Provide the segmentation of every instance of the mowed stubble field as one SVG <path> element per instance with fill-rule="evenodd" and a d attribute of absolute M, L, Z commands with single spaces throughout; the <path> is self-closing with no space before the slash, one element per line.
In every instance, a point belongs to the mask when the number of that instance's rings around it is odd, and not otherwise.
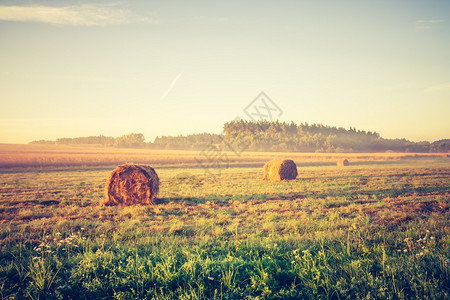
<path fill-rule="evenodd" d="M 204 169 L 198 161 L 208 162 L 200 152 L 109 149 L 94 147 L 21 146 L 1 145 L 0 150 L 0 292 L 2 299 L 26 298 L 37 299 L 263 299 L 348 299 L 362 298 L 411 299 L 448 299 L 450 291 L 450 224 L 449 220 L 450 159 L 433 155 L 397 154 L 314 154 L 258 153 L 228 154 L 230 160 L 219 167 Z M 153 206 L 107 207 L 103 205 L 105 181 L 115 165 L 127 162 L 149 163 L 154 166 L 161 180 L 158 204 Z M 298 165 L 299 176 L 296 180 L 287 182 L 265 182 L 261 180 L 263 163 L 274 156 L 292 158 Z M 335 160 L 341 157 L 349 158 L 351 165 L 347 167 L 335 167 Z"/>

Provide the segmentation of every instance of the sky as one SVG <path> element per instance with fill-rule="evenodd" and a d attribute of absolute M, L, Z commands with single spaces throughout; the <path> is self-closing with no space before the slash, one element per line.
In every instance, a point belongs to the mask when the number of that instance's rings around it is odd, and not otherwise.
<path fill-rule="evenodd" d="M 404 138 L 414 141 L 433 141 L 450 137 L 450 0 L 366 1 L 362 0 L 302 1 L 76 1 L 0 1 L 0 143 L 27 143 L 34 140 L 97 135 L 118 136 L 130 133 L 143 133 L 148 142 L 158 136 L 207 132 L 220 133 L 225 123 L 238 117 L 246 120 L 245 108 L 263 91 L 280 109 L 277 120 L 314 123 L 379 132 L 384 138 Z"/>

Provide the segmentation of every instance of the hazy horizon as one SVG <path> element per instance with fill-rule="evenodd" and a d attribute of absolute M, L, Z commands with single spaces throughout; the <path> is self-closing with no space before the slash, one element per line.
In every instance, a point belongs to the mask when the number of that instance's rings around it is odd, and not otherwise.
<path fill-rule="evenodd" d="M 246 118 L 244 110 L 262 90 L 283 110 L 280 121 L 306 122 L 378 132 L 383 138 L 405 138 L 412 141 L 433 141 L 450 138 L 450 38 L 449 1 L 279 1 L 214 2 L 208 1 L 184 2 L 180 1 L 162 2 L 130 1 L 124 2 L 90 1 L 0 1 L 0 80 L 1 84 L 0 143 L 27 143 L 33 140 L 102 135 L 116 137 L 133 132 L 141 133 L 151 142 L 156 136 L 221 132 L 223 124 L 238 117 Z"/>
<path fill-rule="evenodd" d="M 53 142 L 61 138 L 63 139 L 66 138 L 72 139 L 88 137 L 90 136 L 60 136 L 51 140 L 41 139 L 37 139 L 23 143 L 15 143 L 18 144 L 28 144 L 32 142 L 47 141 Z M 200 131 L 198 132 L 182 134 L 166 135 L 167 136 L 173 136 L 175 137 L 180 135 L 183 136 L 202 134 L 206 133 L 217 134 L 224 134 L 223 131 L 216 133 L 204 131 Z M 157 135 L 153 138 L 149 139 L 148 137 L 144 135 L 146 143 L 153 143 L 156 137 L 162 137 L 165 135 Z M 89 135 L 93 137 L 103 136 L 108 137 L 118 138 L 121 136 L 108 136 L 100 133 L 100 134 Z M 361 129 L 362 128 L 352 128 L 358 131 L 362 131 L 378 133 L 377 131 Z M 436 140 L 422 140 L 417 142 L 428 142 L 432 143 L 440 140 L 449 139 L 447 138 Z M 142 134 L 142 132 L 130 132 L 123 135 L 138 134 Z M 314 124 L 317 125 L 322 125 L 332 127 L 338 127 L 328 124 Z M 402 139 L 405 137 L 395 137 L 392 139 Z M 385 138 L 385 137 L 380 135 L 380 138 Z M 343 128 L 348 130 L 351 128 Z M 291 122 L 285 122 L 289 124 Z M 308 125 L 314 125 L 313 123 Z M 2 144 L 7 144 L 6 142 Z"/>

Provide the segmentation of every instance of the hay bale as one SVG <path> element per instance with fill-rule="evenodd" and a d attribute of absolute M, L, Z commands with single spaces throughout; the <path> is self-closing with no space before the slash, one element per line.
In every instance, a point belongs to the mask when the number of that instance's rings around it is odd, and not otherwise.
<path fill-rule="evenodd" d="M 145 165 L 123 164 L 125 165 L 118 166 L 110 175 L 105 188 L 105 192 L 106 200 L 105 205 L 124 205 L 147 204 L 155 204 L 155 199 L 159 191 L 159 179 L 157 174 L 152 167 Z"/>
<path fill-rule="evenodd" d="M 337 166 L 349 166 L 349 161 L 346 159 L 342 159 L 337 161 Z"/>
<path fill-rule="evenodd" d="M 263 180 L 273 181 L 277 181 L 295 179 L 298 174 L 296 164 L 291 160 L 274 159 L 264 164 L 264 176 Z"/>

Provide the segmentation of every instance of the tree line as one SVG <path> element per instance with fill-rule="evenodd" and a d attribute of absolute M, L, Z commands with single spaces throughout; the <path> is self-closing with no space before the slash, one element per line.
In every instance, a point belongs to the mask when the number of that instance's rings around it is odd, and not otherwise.
<path fill-rule="evenodd" d="M 59 138 L 54 141 L 48 140 L 43 140 L 33 141 L 29 144 L 50 144 L 73 145 L 81 144 L 84 145 L 99 145 L 111 147 L 136 148 L 143 148 L 147 146 L 144 135 L 141 133 L 133 133 L 125 135 L 115 138 L 113 137 L 100 135 L 98 136 L 78 137 L 74 138 Z"/>
<path fill-rule="evenodd" d="M 385 139 L 380 137 L 379 133 L 375 132 L 360 130 L 351 127 L 348 129 L 328 126 L 321 124 L 295 123 L 260 121 L 257 122 L 240 120 L 229 122 L 224 125 L 224 129 L 225 139 L 231 141 L 235 140 L 240 143 L 249 144 L 248 149 L 252 151 L 283 151 L 306 152 L 326 152 L 330 153 L 341 152 L 383 152 L 387 151 L 400 152 L 429 152 L 431 149 L 429 142 L 412 142 L 405 139 Z"/>
<path fill-rule="evenodd" d="M 360 130 L 351 127 L 347 129 L 340 127 L 333 127 L 320 124 L 315 124 L 272 121 L 248 121 L 240 120 L 226 123 L 222 134 L 205 133 L 185 135 L 156 137 L 153 142 L 146 142 L 143 133 L 133 133 L 116 138 L 103 136 L 96 136 L 73 138 L 61 138 L 54 141 L 33 141 L 34 144 L 96 144 L 106 146 L 137 148 L 190 150 L 203 150 L 212 144 L 218 149 L 229 151 L 278 151 L 301 152 L 325 152 L 329 153 L 350 152 L 416 152 L 420 153 L 433 152 L 450 152 L 450 139 L 439 140 L 432 143 L 427 141 L 415 142 L 404 139 L 384 139 L 376 132 Z"/>

